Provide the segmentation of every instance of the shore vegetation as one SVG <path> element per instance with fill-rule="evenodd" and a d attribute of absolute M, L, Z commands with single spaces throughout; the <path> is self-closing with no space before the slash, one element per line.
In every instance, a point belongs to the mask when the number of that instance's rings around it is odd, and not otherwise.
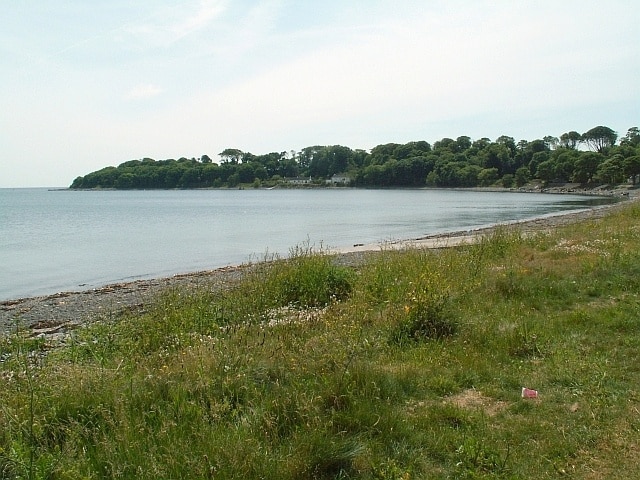
<path fill-rule="evenodd" d="M 516 141 L 513 137 L 503 135 L 492 141 L 488 138 L 472 139 L 467 136 L 440 139 L 431 144 L 426 141 L 381 144 L 368 151 L 337 145 L 307 147 L 297 152 L 292 150 L 257 155 L 234 148 L 227 148 L 218 154 L 219 162 L 215 162 L 207 154 L 200 157 L 160 160 L 148 158 L 127 161 L 117 166 L 109 166 L 76 178 L 71 185 L 71 189 L 177 189 L 204 188 L 249 188 L 341 186 L 374 187 L 490 187 L 513 188 L 533 184 L 540 188 L 556 183 L 573 183 L 586 188 L 622 183 L 629 180 L 635 185 L 640 177 L 640 133 L 637 127 L 629 128 L 626 134 L 618 140 L 618 133 L 605 126 L 597 126 L 581 134 L 572 130 L 557 137 L 548 135 L 541 139 Z"/>
<path fill-rule="evenodd" d="M 158 297 L 153 305 L 74 330 L 64 345 L 53 348 L 47 341 L 22 334 L 17 316 L 17 334 L 0 339 L 0 478 L 57 479 L 95 478 L 364 479 L 465 478 L 470 479 L 639 478 L 640 392 L 640 204 L 631 202 L 605 216 L 551 230 L 524 234 L 516 225 L 497 228 L 476 242 L 446 249 L 379 249 L 359 267 L 343 266 L 337 257 L 307 246 L 296 247 L 287 260 L 269 258 L 252 266 L 240 283 L 223 291 L 170 289 Z M 523 387 L 538 392 L 533 398 L 523 398 Z"/>

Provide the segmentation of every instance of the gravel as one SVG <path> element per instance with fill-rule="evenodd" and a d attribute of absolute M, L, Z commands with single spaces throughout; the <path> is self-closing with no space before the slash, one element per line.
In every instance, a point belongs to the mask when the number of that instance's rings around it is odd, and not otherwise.
<path fill-rule="evenodd" d="M 133 310 L 144 311 L 160 293 L 171 288 L 196 288 L 205 287 L 216 290 L 226 288 L 241 279 L 251 265 L 244 265 L 186 274 L 176 275 L 172 277 L 113 284 L 91 290 L 76 292 L 63 292 L 50 295 L 4 301 L 0 302 L 0 335 L 6 335 L 27 328 L 32 336 L 60 335 L 80 326 L 94 321 L 115 318 L 123 312 Z M 626 202 L 611 205 L 563 215 L 545 217 L 518 223 L 519 227 L 526 231 L 541 230 L 552 228 L 585 219 L 599 218 Z M 368 256 L 384 247 L 380 245 L 371 245 L 369 249 L 340 253 L 334 258 L 337 264 L 355 266 L 365 261 Z M 422 238 L 418 240 L 450 238 L 477 235 L 491 229 L 489 228 L 471 232 L 464 231 Z"/>

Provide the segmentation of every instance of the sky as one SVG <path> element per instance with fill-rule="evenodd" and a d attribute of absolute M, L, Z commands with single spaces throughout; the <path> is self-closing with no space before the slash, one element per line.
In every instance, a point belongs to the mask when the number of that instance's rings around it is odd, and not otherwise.
<path fill-rule="evenodd" d="M 367 151 L 379 144 L 425 140 L 429 142 L 462 136 L 493 139 L 505 135 L 529 141 L 574 130 L 582 133 L 597 125 L 609 126 L 623 137 L 629 128 L 640 124 L 640 11 L 635 0 L 529 0 L 188 0 L 22 0 L 3 3 L 0 19 L 0 187 L 67 187 L 76 177 L 104 167 L 147 157 L 157 159 L 210 156 L 216 162 L 224 148 L 235 148 L 255 154 L 289 151 L 316 145 L 342 145 Z"/>

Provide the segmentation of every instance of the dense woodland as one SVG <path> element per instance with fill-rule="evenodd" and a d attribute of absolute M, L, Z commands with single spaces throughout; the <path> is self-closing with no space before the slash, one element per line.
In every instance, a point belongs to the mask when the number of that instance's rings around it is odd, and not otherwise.
<path fill-rule="evenodd" d="M 467 136 L 444 138 L 431 144 L 425 141 L 415 141 L 404 144 L 390 143 L 376 146 L 369 152 L 338 145 L 305 147 L 300 151 L 279 152 L 257 155 L 230 147 L 219 154 L 219 163 L 209 157 L 156 160 L 149 158 L 128 161 L 116 167 L 111 166 L 74 179 L 71 189 L 176 189 L 236 187 L 247 184 L 258 187 L 288 184 L 287 178 L 300 177 L 311 178 L 311 184 L 324 185 L 334 174 L 350 177 L 350 186 L 369 187 L 486 187 L 490 186 L 521 187 L 534 180 L 542 184 L 569 182 L 589 186 L 630 182 L 635 184 L 640 176 L 640 132 L 638 127 L 629 128 L 625 136 L 619 139 L 617 133 L 605 126 L 597 126 L 584 133 L 570 131 L 558 137 L 549 136 L 531 141 L 521 140 L 517 142 L 510 136 L 500 136 L 493 142 L 488 138 L 473 140 Z"/>

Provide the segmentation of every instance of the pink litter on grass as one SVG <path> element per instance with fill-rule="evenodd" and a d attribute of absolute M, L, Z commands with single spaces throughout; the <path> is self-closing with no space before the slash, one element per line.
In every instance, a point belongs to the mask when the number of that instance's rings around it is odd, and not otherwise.
<path fill-rule="evenodd" d="M 538 396 L 538 391 L 524 387 L 522 388 L 522 392 L 521 394 L 522 398 L 537 398 Z"/>

